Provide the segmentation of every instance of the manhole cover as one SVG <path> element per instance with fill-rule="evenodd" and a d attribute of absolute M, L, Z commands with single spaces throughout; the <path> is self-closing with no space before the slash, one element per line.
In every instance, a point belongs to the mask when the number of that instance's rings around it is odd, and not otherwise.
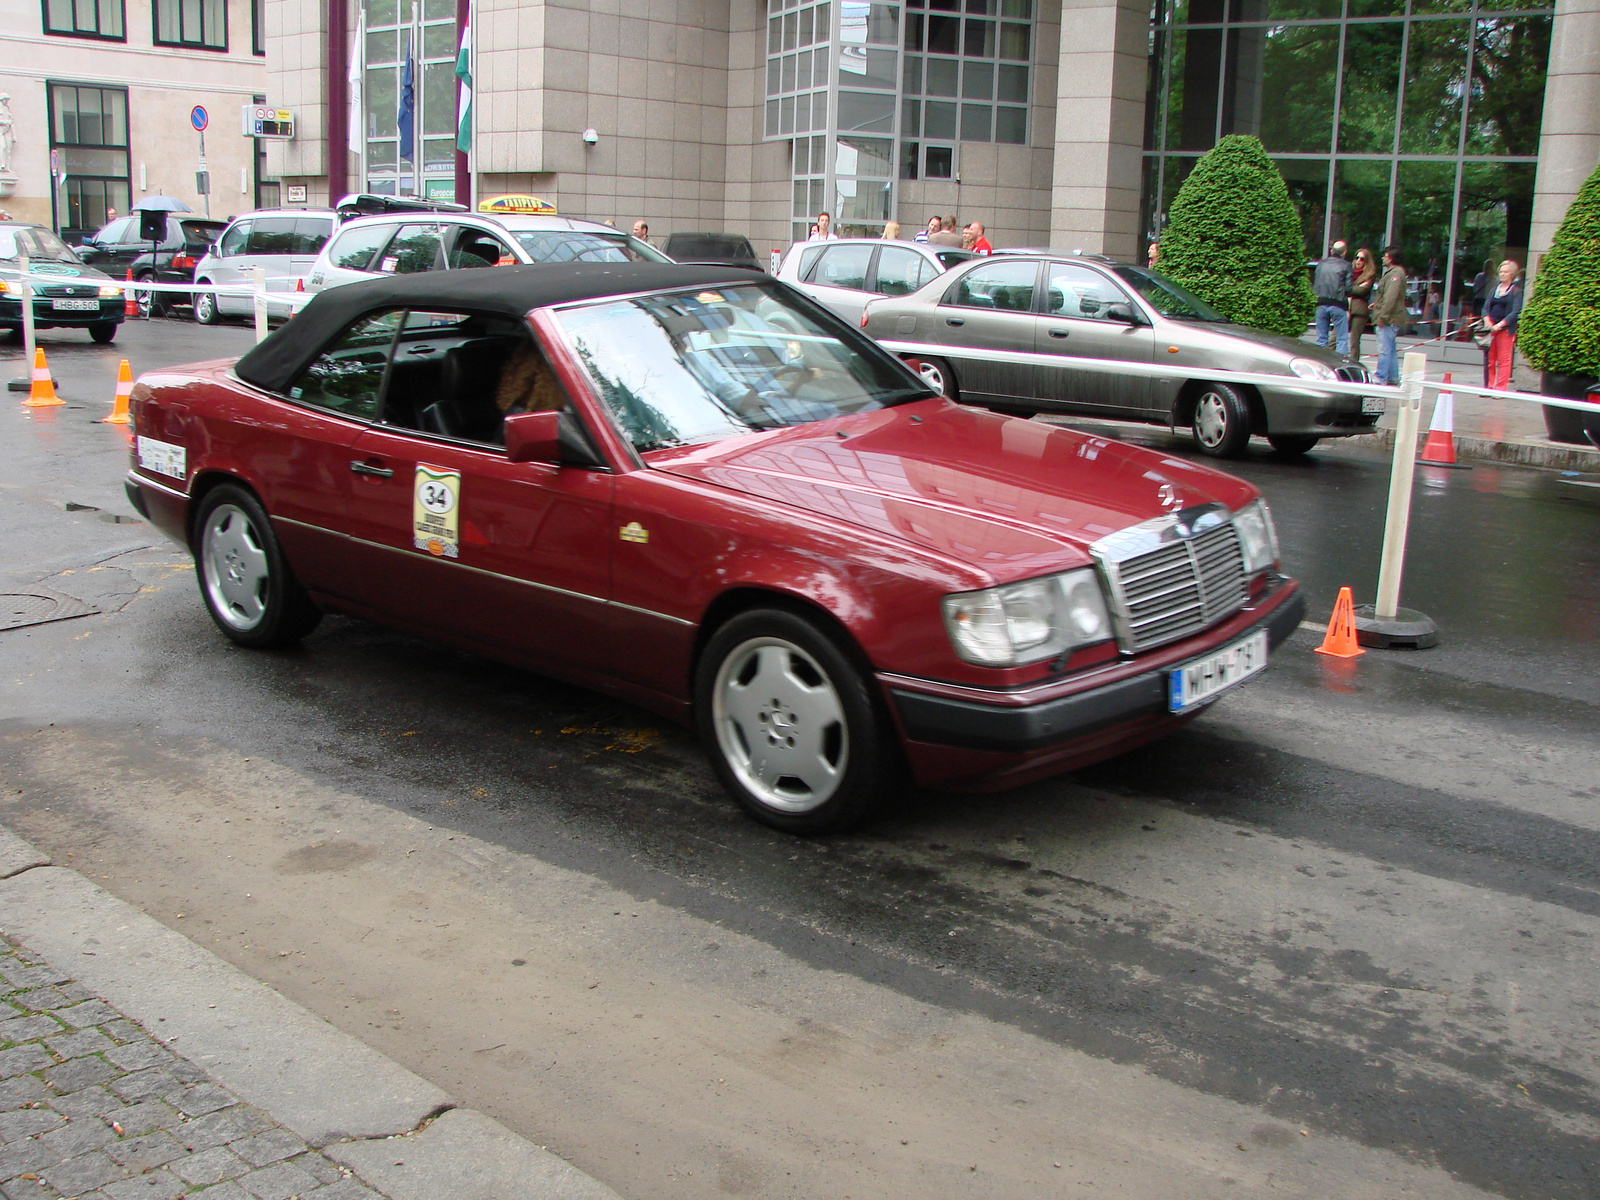
<path fill-rule="evenodd" d="M 0 593 L 0 630 L 23 627 L 98 613 L 99 609 L 74 598 L 42 588 L 34 588 L 27 592 L 17 593 Z"/>

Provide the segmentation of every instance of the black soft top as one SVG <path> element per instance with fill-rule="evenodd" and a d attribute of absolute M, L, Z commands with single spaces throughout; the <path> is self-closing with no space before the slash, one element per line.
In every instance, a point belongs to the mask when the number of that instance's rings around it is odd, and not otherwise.
<path fill-rule="evenodd" d="M 726 266 L 632 262 L 542 264 L 427 272 L 381 278 L 333 287 L 316 295 L 302 311 L 238 360 L 234 372 L 246 382 L 269 391 L 284 392 L 301 371 L 333 338 L 368 313 L 400 307 L 447 310 L 470 310 L 519 319 L 533 309 L 583 300 L 715 284 L 747 284 L 764 278 L 760 273 Z"/>

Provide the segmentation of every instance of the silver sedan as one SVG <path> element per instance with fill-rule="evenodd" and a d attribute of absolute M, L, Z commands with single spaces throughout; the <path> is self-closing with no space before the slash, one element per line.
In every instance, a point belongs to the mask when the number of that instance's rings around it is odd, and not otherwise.
<path fill-rule="evenodd" d="M 1016 412 L 1067 412 L 1145 421 L 1192 429 L 1203 453 L 1219 457 L 1239 456 L 1252 435 L 1264 435 L 1276 450 L 1302 455 L 1323 439 L 1371 432 L 1385 408 L 1383 399 L 1331 394 L 1315 387 L 1317 381 L 1367 382 L 1363 366 L 1312 344 L 1235 325 L 1195 296 L 1155 271 L 1089 256 L 1028 253 L 999 255 L 963 264 L 905 297 L 872 300 L 862 325 L 876 339 L 936 345 L 940 352 L 908 359 L 933 388 L 964 402 Z M 1258 387 L 1207 380 L 1208 369 L 1284 375 L 1283 387 Z M 1018 351 L 1059 356 L 1059 366 L 1021 365 L 986 360 L 971 351 Z M 1168 366 L 1172 373 L 1155 377 L 1114 374 L 1091 360 L 1112 360 Z"/>

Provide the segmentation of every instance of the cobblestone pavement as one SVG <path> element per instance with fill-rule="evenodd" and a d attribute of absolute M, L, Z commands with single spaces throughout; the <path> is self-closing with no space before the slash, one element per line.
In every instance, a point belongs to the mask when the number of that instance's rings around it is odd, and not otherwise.
<path fill-rule="evenodd" d="M 144 1029 L 52 967 L 33 962 L 9 942 L 0 941 L 0 1193 L 8 1200 L 174 1200 L 185 1196 L 216 1200 L 380 1200 L 382 1196 L 254 1108 L 211 1081 L 204 1071 L 156 1043 Z"/>

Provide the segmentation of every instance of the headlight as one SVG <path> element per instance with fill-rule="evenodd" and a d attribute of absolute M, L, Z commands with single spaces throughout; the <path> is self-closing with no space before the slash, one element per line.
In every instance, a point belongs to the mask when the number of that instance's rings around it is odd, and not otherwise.
<path fill-rule="evenodd" d="M 946 596 L 943 601 L 945 621 L 952 643 L 962 660 L 985 666 L 1007 667 L 1042 660 L 1087 644 L 1108 640 L 1114 636 L 1100 585 L 1093 569 L 1080 570 L 980 591 Z"/>
<path fill-rule="evenodd" d="M 1306 358 L 1293 358 L 1289 364 L 1292 372 L 1296 375 L 1303 378 L 1330 381 L 1337 381 L 1338 377 L 1337 373 L 1333 368 L 1322 362 Z"/>
<path fill-rule="evenodd" d="M 102 298 L 107 298 L 122 296 L 122 289 L 118 287 L 109 285 L 101 285 L 98 290 L 98 295 Z"/>
<path fill-rule="evenodd" d="M 1251 575 L 1274 565 L 1279 559 L 1279 548 L 1270 512 L 1264 500 L 1259 499 L 1234 513 L 1233 523 L 1241 545 L 1245 574 Z"/>

